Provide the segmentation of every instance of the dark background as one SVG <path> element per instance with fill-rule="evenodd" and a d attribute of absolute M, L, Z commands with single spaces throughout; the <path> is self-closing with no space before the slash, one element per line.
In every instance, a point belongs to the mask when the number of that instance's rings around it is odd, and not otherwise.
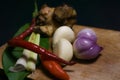
<path fill-rule="evenodd" d="M 40 9 L 40 6 L 46 3 L 47 4 L 50 6 L 57 6 L 65 3 L 68 4 L 77 10 L 78 16 L 77 18 L 78 22 L 76 23 L 83 25 L 92 26 L 102 28 L 117 30 L 119 31 L 120 30 L 119 25 L 120 27 L 120 2 L 116 0 L 110 1 L 112 0 L 38 0 L 38 4 Z M 0 5 L 0 39 L 0 45 L 4 44 L 7 40 L 9 40 L 20 27 L 21 26 L 28 22 L 30 22 L 32 18 L 32 12 L 34 9 L 34 0 L 1 0 Z"/>

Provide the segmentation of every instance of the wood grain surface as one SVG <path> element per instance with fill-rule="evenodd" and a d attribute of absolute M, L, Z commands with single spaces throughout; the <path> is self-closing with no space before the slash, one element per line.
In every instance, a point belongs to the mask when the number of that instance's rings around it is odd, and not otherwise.
<path fill-rule="evenodd" d="M 77 62 L 78 63 L 72 66 L 68 66 L 64 67 L 64 70 L 66 70 L 70 77 L 70 80 L 120 80 L 120 32 L 118 31 L 109 30 L 97 28 L 91 27 L 82 26 L 78 25 L 74 25 L 76 26 L 73 26 L 73 29 L 76 35 L 81 29 L 86 28 L 91 28 L 96 32 L 98 39 L 98 44 L 103 47 L 103 48 L 102 52 L 101 52 L 99 57 L 93 60 L 86 61 L 82 60 L 79 60 L 75 59 Z M 49 75 L 45 73 L 42 69 L 41 67 L 40 69 L 35 71 L 33 74 L 29 75 L 29 77 L 33 78 L 35 80 L 52 80 L 49 76 Z M 3 60 L 1 59 L 2 53 L 5 48 L 3 45 L 0 49 L 0 60 Z M 2 69 L 2 65 L 1 63 L 3 62 L 0 62 L 0 66 Z M 32 75 L 35 74 L 37 75 Z M 39 72 L 39 76 L 38 74 Z"/>

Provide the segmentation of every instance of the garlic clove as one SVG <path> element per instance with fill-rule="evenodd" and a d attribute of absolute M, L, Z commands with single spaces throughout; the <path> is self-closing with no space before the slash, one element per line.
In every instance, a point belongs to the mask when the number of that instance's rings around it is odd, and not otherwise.
<path fill-rule="evenodd" d="M 60 39 L 59 41 L 55 46 L 53 50 L 56 55 L 63 59 L 67 61 L 70 61 L 72 59 L 73 55 L 73 49 L 72 45 L 68 40 L 64 39 Z"/>
<path fill-rule="evenodd" d="M 63 38 L 68 40 L 69 42 L 73 42 L 75 38 L 75 35 L 73 31 L 70 27 L 66 26 L 62 26 L 58 28 L 55 32 L 53 36 L 53 47 L 54 49 L 54 45 L 57 43 L 58 43 L 59 40 Z"/>

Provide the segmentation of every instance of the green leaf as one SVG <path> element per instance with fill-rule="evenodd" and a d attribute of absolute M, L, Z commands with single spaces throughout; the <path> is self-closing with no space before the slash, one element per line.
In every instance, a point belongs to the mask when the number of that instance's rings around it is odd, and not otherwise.
<path fill-rule="evenodd" d="M 46 49 L 49 49 L 49 41 L 48 37 L 41 37 L 40 42 L 40 46 L 41 46 Z"/>
<path fill-rule="evenodd" d="M 16 72 L 17 73 L 11 72 L 9 70 L 9 68 L 15 64 L 17 59 L 22 55 L 23 48 L 17 47 L 13 48 L 11 47 L 7 47 L 4 52 L 3 55 L 3 56 L 2 60 L 3 58 L 2 62 L 3 60 L 2 65 L 3 63 L 3 68 L 9 80 L 24 80 L 24 78 L 30 73 L 26 71 Z M 21 33 L 27 28 L 29 27 L 29 24 L 26 24 L 20 28 L 14 36 L 15 36 Z"/>
<path fill-rule="evenodd" d="M 24 48 L 17 47 L 13 48 L 11 47 L 7 47 L 4 52 L 3 55 L 3 56 L 2 60 L 3 58 L 2 62 L 3 68 L 5 72 L 5 73 L 7 76 L 9 80 L 26 80 L 26 76 L 31 72 L 25 71 L 17 72 L 13 73 L 15 72 L 10 72 L 9 69 L 11 66 L 14 66 L 18 58 L 22 55 L 23 49 Z M 49 40 L 48 42 L 49 39 L 45 37 L 41 37 L 40 40 L 40 45 L 45 48 L 48 49 L 49 49 Z M 21 27 L 20 28 L 16 33 L 14 36 L 16 36 L 23 32 L 25 30 L 29 27 L 29 23 L 26 24 Z M 35 8 L 33 13 L 33 17 L 35 17 L 37 15 L 38 11 L 37 4 L 35 0 Z M 26 36 L 26 40 L 30 37 L 28 36 L 27 38 Z"/>
<path fill-rule="evenodd" d="M 23 32 L 24 31 L 28 28 L 30 24 L 28 23 L 27 23 L 21 27 L 16 33 L 14 36 L 16 36 Z"/>
<path fill-rule="evenodd" d="M 3 54 L 3 59 L 2 57 L 3 61 L 2 59 L 3 63 L 3 67 L 5 72 L 8 77 L 9 80 L 26 80 L 25 77 L 30 73 L 28 71 L 24 71 L 13 73 L 15 72 L 10 72 L 9 69 L 11 66 L 14 66 L 18 58 L 22 55 L 23 49 L 24 48 L 17 47 L 13 48 L 11 47 L 7 47 Z M 49 39 L 46 37 L 41 37 L 40 40 L 40 45 L 45 48 L 48 49 L 49 49 Z M 16 36 L 23 32 L 25 30 L 29 27 L 29 24 L 28 23 L 26 24 L 20 28 L 14 36 Z"/>

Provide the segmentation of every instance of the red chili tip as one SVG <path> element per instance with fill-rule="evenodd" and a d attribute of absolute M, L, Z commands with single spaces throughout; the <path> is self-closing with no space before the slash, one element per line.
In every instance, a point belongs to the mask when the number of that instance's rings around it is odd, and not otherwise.
<path fill-rule="evenodd" d="M 74 61 L 70 61 L 68 65 L 73 65 L 77 63 Z"/>
<path fill-rule="evenodd" d="M 103 50 L 103 47 L 100 47 L 100 50 Z"/>
<path fill-rule="evenodd" d="M 66 62 L 62 62 L 62 64 L 69 65 L 71 65 L 69 66 L 73 65 L 77 63 L 74 61 L 69 61 L 71 62 L 64 61 Z"/>

